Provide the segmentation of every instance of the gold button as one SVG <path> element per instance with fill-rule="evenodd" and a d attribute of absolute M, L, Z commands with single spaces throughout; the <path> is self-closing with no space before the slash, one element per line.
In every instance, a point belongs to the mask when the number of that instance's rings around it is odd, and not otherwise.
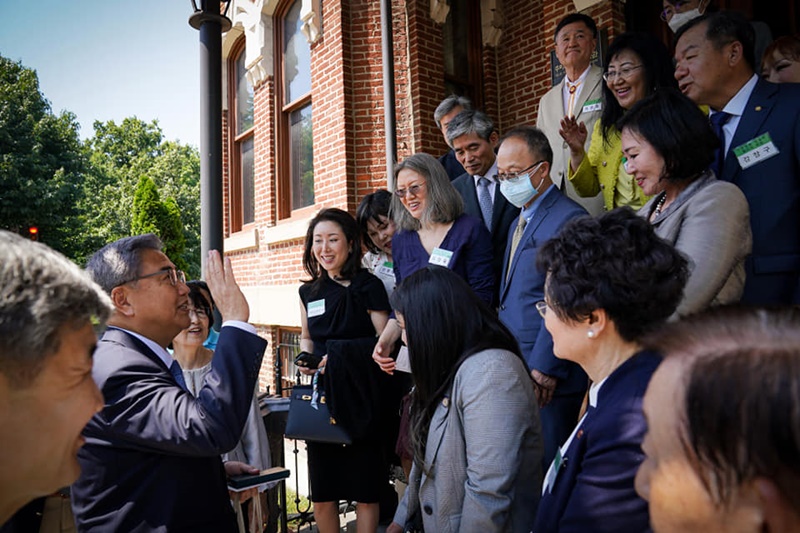
<path fill-rule="evenodd" d="M 762 110 L 762 107 L 760 106 L 756 106 L 755 108 L 755 112 L 756 110 L 757 112 Z"/>

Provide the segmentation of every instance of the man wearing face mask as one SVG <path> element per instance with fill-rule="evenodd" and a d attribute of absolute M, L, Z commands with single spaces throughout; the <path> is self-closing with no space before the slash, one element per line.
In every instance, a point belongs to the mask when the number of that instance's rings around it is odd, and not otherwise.
<path fill-rule="evenodd" d="M 663 0 L 663 10 L 661 14 L 661 19 L 668 24 L 673 33 L 677 33 L 682 26 L 708 12 L 715 12 L 716 8 L 711 0 Z M 750 23 L 755 33 L 755 72 L 761 72 L 761 59 L 766 48 L 773 40 L 770 27 L 766 23 L 759 21 L 751 21 Z"/>
<path fill-rule="evenodd" d="M 536 269 L 536 257 L 540 246 L 558 233 L 570 219 L 588 214 L 581 206 L 564 195 L 554 186 L 550 176 L 553 153 L 546 136 L 541 130 L 528 126 L 520 126 L 508 131 L 501 140 L 497 156 L 498 178 L 500 182 L 500 191 L 510 203 L 521 209 L 520 216 L 509 232 L 500 285 L 499 317 L 517 339 L 536 386 L 537 399 L 539 403 L 544 445 L 543 464 L 545 468 L 551 463 L 558 447 L 568 438 L 577 421 L 580 408 L 587 385 L 586 373 L 577 364 L 556 358 L 553 352 L 553 342 L 536 307 L 537 302 L 543 300 L 546 274 Z"/>

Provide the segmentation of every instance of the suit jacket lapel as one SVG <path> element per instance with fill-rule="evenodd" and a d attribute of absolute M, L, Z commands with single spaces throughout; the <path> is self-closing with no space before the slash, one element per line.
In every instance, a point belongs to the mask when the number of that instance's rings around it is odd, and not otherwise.
<path fill-rule="evenodd" d="M 547 215 L 552 205 L 557 198 L 556 194 L 551 193 L 543 200 L 526 226 L 514 256 L 511 260 L 511 264 L 507 278 L 510 280 L 513 276 L 518 263 L 518 258 L 522 250 L 526 245 Z M 507 291 L 508 282 L 505 288 Z"/>
<path fill-rule="evenodd" d="M 498 228 L 501 221 L 505 214 L 506 210 L 510 208 L 511 204 L 507 200 L 500 191 L 499 182 L 495 182 L 494 185 L 495 188 L 494 193 L 494 201 L 492 215 L 491 231 L 493 235 L 496 228 Z"/>
<path fill-rule="evenodd" d="M 580 93 L 579 99 L 575 107 L 576 111 L 575 115 L 576 119 L 580 117 L 583 112 L 583 108 L 584 106 L 596 89 L 602 78 L 602 75 L 599 68 L 593 65 L 590 65 L 590 70 L 584 82 L 584 86 Z M 592 135 L 590 131 L 588 135 Z"/>
<path fill-rule="evenodd" d="M 725 157 L 723 169 L 723 178 L 727 181 L 735 181 L 741 173 L 741 168 L 733 151 L 734 148 L 748 142 L 759 134 L 763 133 L 762 126 L 771 112 L 777 90 L 777 86 L 759 79 L 746 105 Z"/>
<path fill-rule="evenodd" d="M 122 330 L 114 327 L 109 327 L 103 334 L 101 341 L 113 342 L 134 350 L 141 353 L 154 361 L 159 365 L 167 372 L 171 374 L 170 370 L 159 356 L 155 353 L 145 344 L 137 338 Z"/>

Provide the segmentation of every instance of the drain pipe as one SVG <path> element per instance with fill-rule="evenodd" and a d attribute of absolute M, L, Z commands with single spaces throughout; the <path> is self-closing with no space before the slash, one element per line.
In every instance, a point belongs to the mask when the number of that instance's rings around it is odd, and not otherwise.
<path fill-rule="evenodd" d="M 394 68 L 392 15 L 392 0 L 381 0 L 380 7 L 381 27 L 382 64 L 384 108 L 384 119 L 385 129 L 387 186 L 389 190 L 394 190 L 394 165 L 396 161 L 397 153 L 395 103 Z"/>

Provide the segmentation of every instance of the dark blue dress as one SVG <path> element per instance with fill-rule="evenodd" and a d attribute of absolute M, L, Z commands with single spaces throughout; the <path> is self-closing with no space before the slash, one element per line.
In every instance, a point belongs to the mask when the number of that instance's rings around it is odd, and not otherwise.
<path fill-rule="evenodd" d="M 462 277 L 472 288 L 478 297 L 491 305 L 493 299 L 495 283 L 492 261 L 493 255 L 491 236 L 482 220 L 470 215 L 463 214 L 455 220 L 438 248 L 452 253 L 447 267 Z M 401 231 L 394 234 L 392 242 L 392 250 L 395 274 L 398 286 L 404 278 L 425 267 L 429 264 L 431 256 L 423 246 L 416 231 Z"/>

